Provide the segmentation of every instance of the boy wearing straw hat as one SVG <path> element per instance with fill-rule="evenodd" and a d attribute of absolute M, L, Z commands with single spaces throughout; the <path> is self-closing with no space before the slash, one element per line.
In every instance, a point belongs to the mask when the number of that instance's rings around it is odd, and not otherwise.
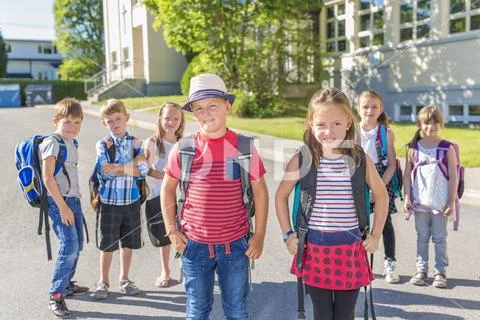
<path fill-rule="evenodd" d="M 179 225 L 176 224 L 176 192 L 177 186 L 185 176 L 181 169 L 180 142 L 172 149 L 165 171 L 165 176 L 161 193 L 161 205 L 167 233 L 173 245 L 182 256 L 182 267 L 185 277 L 185 287 L 187 295 L 186 319 L 208 319 L 213 303 L 214 273 L 217 272 L 224 313 L 227 319 L 248 319 L 247 302 L 249 275 L 249 259 L 256 259 L 260 257 L 263 249 L 268 209 L 268 194 L 264 176 L 266 171 L 255 147 L 251 146 L 251 157 L 250 166 L 247 170 L 253 194 L 255 214 L 255 232 L 249 236 L 250 225 L 248 211 L 245 206 L 242 191 L 237 144 L 239 135 L 226 126 L 227 115 L 231 112 L 235 96 L 228 93 L 223 80 L 215 74 L 202 74 L 191 79 L 190 86 L 189 99 L 183 109 L 192 113 L 200 128 L 193 138 L 194 152 L 190 173 L 185 190 L 185 199 L 183 208 L 179 214 Z"/>

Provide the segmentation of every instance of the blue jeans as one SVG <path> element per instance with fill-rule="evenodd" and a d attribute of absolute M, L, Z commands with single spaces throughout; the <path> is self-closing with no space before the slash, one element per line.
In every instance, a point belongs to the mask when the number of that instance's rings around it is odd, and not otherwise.
<path fill-rule="evenodd" d="M 448 218 L 440 214 L 434 214 L 422 212 L 415 212 L 415 226 L 417 233 L 417 262 L 416 264 L 417 272 L 423 272 L 427 273 L 429 268 L 428 264 L 429 256 L 429 243 L 431 237 L 434 244 L 435 254 L 435 274 L 445 274 L 448 265 L 447 246 L 447 226 Z"/>
<path fill-rule="evenodd" d="M 65 200 L 68 206 L 73 212 L 75 220 L 75 225 L 69 227 L 62 223 L 58 207 L 52 198 L 48 196 L 48 213 L 52 223 L 52 228 L 59 240 L 59 249 L 58 253 L 50 291 L 50 295 L 57 293 L 65 294 L 65 290 L 69 283 L 73 277 L 75 272 L 79 254 L 83 247 L 83 215 L 81 207 L 80 199 L 75 197 L 66 197 Z"/>
<path fill-rule="evenodd" d="M 214 279 L 214 274 L 216 269 L 222 300 L 222 305 L 226 319 L 248 319 L 247 304 L 247 298 L 249 290 L 249 260 L 245 253 L 248 247 L 247 239 L 245 237 L 227 244 L 208 245 L 199 243 L 189 239 L 182 257 L 182 266 L 185 277 L 185 288 L 187 295 L 187 302 L 186 319 L 191 320 L 207 320 L 212 309 L 213 301 Z"/>

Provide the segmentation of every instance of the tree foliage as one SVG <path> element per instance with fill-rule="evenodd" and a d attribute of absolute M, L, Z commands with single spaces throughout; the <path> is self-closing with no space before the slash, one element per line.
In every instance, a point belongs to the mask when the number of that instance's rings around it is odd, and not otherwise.
<path fill-rule="evenodd" d="M 144 0 L 147 7 L 155 16 L 155 28 L 162 28 L 165 39 L 168 45 L 185 54 L 200 54 L 202 59 L 193 59 L 191 63 L 203 62 L 201 66 L 195 66 L 188 71 L 206 69 L 220 74 L 230 89 L 243 91 L 248 98 L 248 108 L 239 112 L 245 115 L 252 116 L 270 116 L 280 112 L 282 101 L 278 92 L 286 81 L 301 82 L 313 81 L 319 72 L 318 42 L 318 25 L 312 22 L 312 17 L 317 15 L 321 4 L 321 0 L 266 0 L 262 1 L 248 0 Z"/>
<path fill-rule="evenodd" d="M 3 39 L 2 35 L 0 33 L 0 78 L 2 78 L 6 76 L 7 68 L 8 57 L 6 48 L 6 44 Z"/>
<path fill-rule="evenodd" d="M 59 68 L 63 79 L 84 79 L 103 69 L 104 61 L 104 55 L 103 40 L 104 36 L 103 23 L 103 10 L 102 1 L 98 0 L 55 0 L 54 9 L 55 29 L 57 38 L 56 44 L 65 58 L 64 64 Z"/>

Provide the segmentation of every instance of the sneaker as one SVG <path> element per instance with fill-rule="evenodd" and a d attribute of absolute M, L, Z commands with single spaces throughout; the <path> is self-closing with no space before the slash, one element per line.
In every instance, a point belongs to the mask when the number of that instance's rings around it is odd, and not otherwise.
<path fill-rule="evenodd" d="M 133 296 L 137 295 L 141 293 L 141 291 L 138 287 L 133 284 L 135 283 L 129 280 L 121 280 L 120 283 L 120 290 L 123 294 L 124 293 L 129 296 Z"/>
<path fill-rule="evenodd" d="M 427 285 L 426 281 L 428 277 L 426 272 L 418 272 L 410 279 L 410 283 L 419 286 L 423 286 Z"/>
<path fill-rule="evenodd" d="M 95 291 L 92 295 L 92 297 L 96 300 L 104 300 L 108 298 L 109 296 L 109 292 L 108 290 L 109 286 L 108 284 L 104 282 L 100 282 L 97 286 L 97 287 Z"/>
<path fill-rule="evenodd" d="M 89 288 L 87 287 L 80 286 L 75 284 L 76 281 L 70 281 L 65 291 L 65 297 L 69 297 L 74 296 L 81 295 L 89 291 Z"/>
<path fill-rule="evenodd" d="M 436 274 L 434 277 L 433 286 L 437 288 L 447 288 L 447 279 L 445 275 L 443 274 Z"/>
<path fill-rule="evenodd" d="M 71 316 L 71 312 L 69 311 L 67 307 L 64 299 L 63 296 L 58 296 L 60 297 L 56 298 L 51 297 L 49 301 L 49 308 L 54 314 L 57 318 L 67 318 Z"/>
<path fill-rule="evenodd" d="M 401 280 L 396 270 L 396 261 L 388 259 L 386 259 L 384 263 L 384 273 L 385 279 L 387 283 L 397 283 Z"/>

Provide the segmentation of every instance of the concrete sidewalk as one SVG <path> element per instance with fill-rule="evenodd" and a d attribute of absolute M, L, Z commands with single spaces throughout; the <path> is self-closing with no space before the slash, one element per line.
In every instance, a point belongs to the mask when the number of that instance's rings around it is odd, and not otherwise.
<path fill-rule="evenodd" d="M 232 128 L 236 131 L 255 138 L 255 144 L 262 158 L 275 162 L 274 178 L 278 181 L 281 179 L 285 165 L 297 149 L 302 143 L 302 141 L 285 139 L 243 130 L 239 130 Z M 480 200 L 480 168 L 466 168 L 465 173 L 465 190 L 462 202 L 468 201 L 469 203 L 476 204 L 476 200 Z M 129 125 L 139 127 L 143 129 L 154 131 L 156 130 L 156 114 L 151 112 L 130 110 L 131 117 L 129 121 Z M 99 107 L 92 105 L 88 102 L 82 102 L 83 111 L 86 114 L 99 117 Z M 193 121 L 186 121 L 185 134 L 191 134 L 198 130 L 197 124 Z M 51 105 L 37 106 L 44 108 L 51 108 Z M 404 159 L 401 158 L 402 166 L 404 166 Z"/>

